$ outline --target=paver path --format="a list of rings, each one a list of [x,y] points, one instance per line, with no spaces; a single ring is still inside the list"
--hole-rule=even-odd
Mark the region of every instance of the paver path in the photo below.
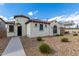
[[[19,37],[12,37],[9,43],[8,44],[8,45],[5,50],[2,54],[2,56],[25,56],[26,55],[24,51],[24,49],[21,42]]]

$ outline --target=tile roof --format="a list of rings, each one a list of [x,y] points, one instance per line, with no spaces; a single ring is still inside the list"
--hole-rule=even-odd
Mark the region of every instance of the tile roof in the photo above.
[[[49,24],[51,23],[47,21],[43,21],[38,19],[32,19],[27,22],[25,23],[28,24],[30,22],[42,23]]]

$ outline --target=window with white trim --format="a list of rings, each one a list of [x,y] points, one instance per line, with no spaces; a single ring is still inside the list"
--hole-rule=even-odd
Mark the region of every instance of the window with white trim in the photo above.
[[[39,29],[41,31],[43,31],[43,24],[40,24]]]
[[[9,32],[14,32],[14,25],[9,25]]]

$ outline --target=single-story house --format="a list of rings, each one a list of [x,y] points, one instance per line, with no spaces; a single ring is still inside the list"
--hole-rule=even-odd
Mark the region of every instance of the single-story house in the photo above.
[[[61,34],[62,29],[61,31],[61,29],[62,27],[60,23],[56,21],[44,21],[36,19],[30,19],[29,17],[22,15],[16,15],[15,17],[14,15],[14,19],[13,17],[14,21],[6,22],[5,23],[4,19],[0,18],[0,21],[3,22],[4,25],[3,25],[6,29],[7,33],[7,37],[14,36],[26,36],[32,38],[32,37],[45,36],[51,36],[59,34]]]
[[[71,34],[78,33],[79,33],[79,28],[65,28],[65,32],[67,32]]]

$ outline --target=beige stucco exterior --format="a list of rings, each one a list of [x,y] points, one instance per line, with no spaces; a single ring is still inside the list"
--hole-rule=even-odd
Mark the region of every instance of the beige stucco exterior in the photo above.
[[[16,36],[15,32],[16,32],[15,24],[14,27],[14,32],[9,32],[9,25],[13,25],[14,24],[6,24],[7,31],[7,35],[8,37],[12,36]]]
[[[26,36],[32,38],[32,37],[45,36],[51,36],[55,35],[60,34],[60,28],[61,26],[58,22],[54,21],[53,21],[49,24],[50,23],[37,22],[31,22],[27,23],[26,25],[26,22],[28,22],[29,18],[23,17],[16,17],[14,18],[15,22],[16,23],[11,23],[5,24],[6,29],[7,31],[7,35],[8,37],[13,36],[18,36],[17,31],[18,33],[18,26],[21,26],[22,27],[22,31],[20,32],[22,32],[22,36]],[[14,27],[14,32],[9,32],[9,25],[13,25]],[[57,33],[54,33],[53,35],[53,26],[57,26]],[[40,24],[43,24],[43,30],[41,31],[39,30]],[[37,24],[37,26],[34,25]],[[46,26],[45,27],[45,25],[46,25]]]
[[[27,35],[28,37],[32,37],[45,36],[51,36],[55,35],[60,34],[60,27],[59,23],[55,22],[53,22],[50,24],[43,24],[43,29],[44,27],[43,31],[40,31],[39,29],[39,25],[42,23],[36,23],[30,22],[32,23],[27,24]],[[53,34],[53,26],[56,25],[57,27],[57,33]],[[37,27],[35,27],[35,24],[37,24]],[[47,25],[47,27],[44,26]]]
[[[29,22],[29,26],[26,28],[28,28],[27,32],[28,32],[30,36],[28,37],[32,37],[45,36],[49,36],[49,29],[50,25],[49,24],[45,24],[48,26],[46,28],[44,23],[43,26],[43,31],[40,31],[39,28],[39,24],[41,23],[37,23],[37,26],[36,28],[35,25],[36,23],[31,22],[30,24]]]
[[[29,20],[27,18],[19,17],[14,19],[16,20],[15,21],[16,31],[17,31],[17,25],[16,24],[19,23],[20,23],[20,24],[22,27],[22,36],[25,36],[27,33],[27,29],[25,23],[26,22]],[[15,33],[17,34],[17,32]]]
[[[27,34],[27,29],[25,23],[28,19],[22,17],[18,17],[16,18],[15,19],[15,24],[6,24],[7,28],[7,36],[17,36],[17,28],[18,26],[22,26],[22,36],[26,36]],[[14,25],[14,32],[9,32],[9,25]],[[21,25],[16,24],[19,23]]]
[[[51,23],[50,26],[50,35],[55,35],[60,34],[60,29],[61,25],[57,22],[55,21]],[[53,34],[53,28],[56,24],[57,28],[57,33],[55,34]]]

